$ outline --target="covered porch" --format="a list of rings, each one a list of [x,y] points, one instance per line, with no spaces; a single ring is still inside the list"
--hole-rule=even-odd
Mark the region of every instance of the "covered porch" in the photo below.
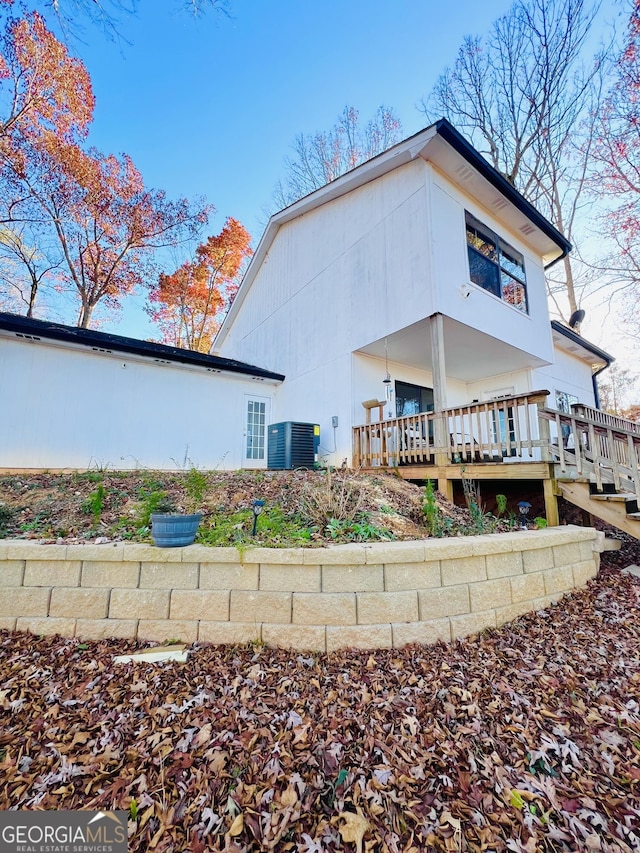
[[[393,469],[405,479],[437,479],[439,490],[451,499],[454,481],[465,478],[543,480],[548,514],[554,517],[549,454],[549,421],[539,419],[538,411],[546,406],[548,390],[530,391],[532,369],[549,364],[552,348],[551,333],[539,346],[537,354],[518,349],[500,339],[438,312],[361,348],[353,354],[375,357],[378,372],[383,359],[385,367],[383,386],[356,382],[354,388],[365,388],[381,395],[355,404],[352,436],[352,465],[365,469]],[[419,383],[414,401],[400,394],[409,382]]]
[[[451,500],[453,496],[453,484],[464,477],[479,480],[533,480],[542,482],[547,520],[551,526],[559,522],[552,460],[549,410],[544,410],[549,391],[540,390],[524,394],[507,396],[489,401],[446,408],[439,412],[425,412],[407,416],[384,418],[383,403],[366,400],[367,423],[353,428],[353,463],[355,467],[371,471],[383,469],[392,470],[405,479],[437,479],[439,491]]]

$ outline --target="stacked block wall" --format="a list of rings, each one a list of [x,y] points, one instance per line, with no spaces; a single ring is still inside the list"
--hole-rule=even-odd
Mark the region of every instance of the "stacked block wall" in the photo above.
[[[455,639],[507,622],[522,614],[548,606],[573,589],[584,585],[597,572],[603,535],[590,528],[566,527],[537,531],[394,543],[356,544],[314,549],[212,548],[196,545],[172,550],[127,543],[99,545],[44,545],[21,541],[0,541],[0,628],[89,639],[112,637],[159,641],[238,643],[255,641],[286,648],[326,651],[349,647],[400,647],[408,643]]]

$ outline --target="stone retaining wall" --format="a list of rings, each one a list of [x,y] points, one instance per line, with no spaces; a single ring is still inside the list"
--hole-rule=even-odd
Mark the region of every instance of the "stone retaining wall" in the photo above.
[[[348,647],[399,647],[409,643],[454,639],[501,624],[527,612],[543,608],[596,575],[604,535],[590,528],[564,527],[545,530],[407,542],[344,545],[318,549],[212,548],[197,545],[174,549],[127,543],[96,545],[44,545],[20,540],[0,541],[0,628],[93,639],[108,637],[235,643],[260,640],[270,645],[297,649],[327,651]]]

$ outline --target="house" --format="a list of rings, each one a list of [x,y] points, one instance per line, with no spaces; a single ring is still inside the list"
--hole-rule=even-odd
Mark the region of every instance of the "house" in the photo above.
[[[465,478],[540,487],[550,524],[557,522],[558,480],[603,483],[640,494],[640,428],[599,412],[594,379],[613,359],[565,325],[549,319],[544,273],[571,250],[570,243],[443,119],[272,216],[209,356],[99,333],[0,315],[0,468],[92,466],[176,468],[185,457],[203,468],[266,467],[271,424],[286,422],[320,425],[320,457],[328,463],[395,472],[411,480],[436,479],[440,490],[451,498]],[[565,495],[586,508],[591,496],[570,494]]]
[[[242,362],[105,333],[0,313],[0,468],[6,470],[39,469],[55,470],[100,467],[122,470],[139,468],[175,469],[192,464],[209,469],[251,467],[254,457],[262,455],[268,403],[285,376]],[[253,414],[248,425],[243,414],[249,410]]]
[[[437,478],[440,490],[451,496],[463,473],[477,478],[535,480],[544,484],[548,515],[555,518],[555,497],[547,444],[566,444],[566,425],[538,421],[538,410],[549,406],[570,413],[573,402],[597,408],[594,379],[613,359],[562,324],[549,320],[544,272],[571,251],[570,243],[444,119],[272,216],[213,348],[222,357],[245,358],[287,375],[272,401],[272,421],[319,422],[322,454],[332,463],[394,469],[406,478]]]

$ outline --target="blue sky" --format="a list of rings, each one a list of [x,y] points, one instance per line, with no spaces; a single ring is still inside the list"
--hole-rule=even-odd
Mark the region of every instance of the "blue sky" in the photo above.
[[[493,21],[509,9],[511,0],[458,0],[450,4],[421,0],[324,0],[228,0],[230,17],[210,12],[195,19],[181,8],[185,0],[139,0],[138,14],[123,17],[119,26],[123,41],[118,45],[93,27],[71,45],[90,71],[96,97],[96,109],[89,142],[105,152],[130,154],[149,187],[164,189],[172,198],[203,196],[218,209],[206,233],[218,233],[228,215],[244,223],[257,244],[276,182],[284,173],[284,162],[296,134],[330,129],[346,105],[354,106],[366,121],[381,104],[392,107],[402,121],[404,137],[416,132],[428,123],[418,108],[445,67],[452,64],[465,34],[485,35]],[[158,338],[159,333],[144,312],[145,293],[125,298],[123,314],[104,320],[101,329],[139,338]],[[589,309],[583,333],[633,367],[634,357],[626,355],[618,324],[602,308]],[[618,0],[604,0],[600,21],[626,20]],[[595,50],[604,33],[594,27],[592,46]]]
[[[297,133],[329,129],[347,104],[356,107],[367,120],[381,104],[392,107],[402,120],[405,137],[427,124],[417,108],[445,66],[452,63],[465,33],[480,33],[510,5],[502,0],[485,0],[480,8],[473,0],[459,0],[450,6],[425,0],[325,0],[321,3],[304,0],[230,0],[230,18],[210,13],[195,20],[179,8],[180,0],[141,0],[138,15],[123,18],[119,30],[128,43],[117,44],[91,29],[73,47],[90,72],[96,97],[96,111],[89,142],[105,152],[130,154],[149,186],[166,190],[170,197],[204,195],[218,210],[209,227],[216,234],[229,214],[242,221],[257,242],[275,183],[284,173],[284,160]],[[145,299],[141,294],[128,303],[122,317],[104,323],[102,329],[142,338],[155,334],[140,308]]]

